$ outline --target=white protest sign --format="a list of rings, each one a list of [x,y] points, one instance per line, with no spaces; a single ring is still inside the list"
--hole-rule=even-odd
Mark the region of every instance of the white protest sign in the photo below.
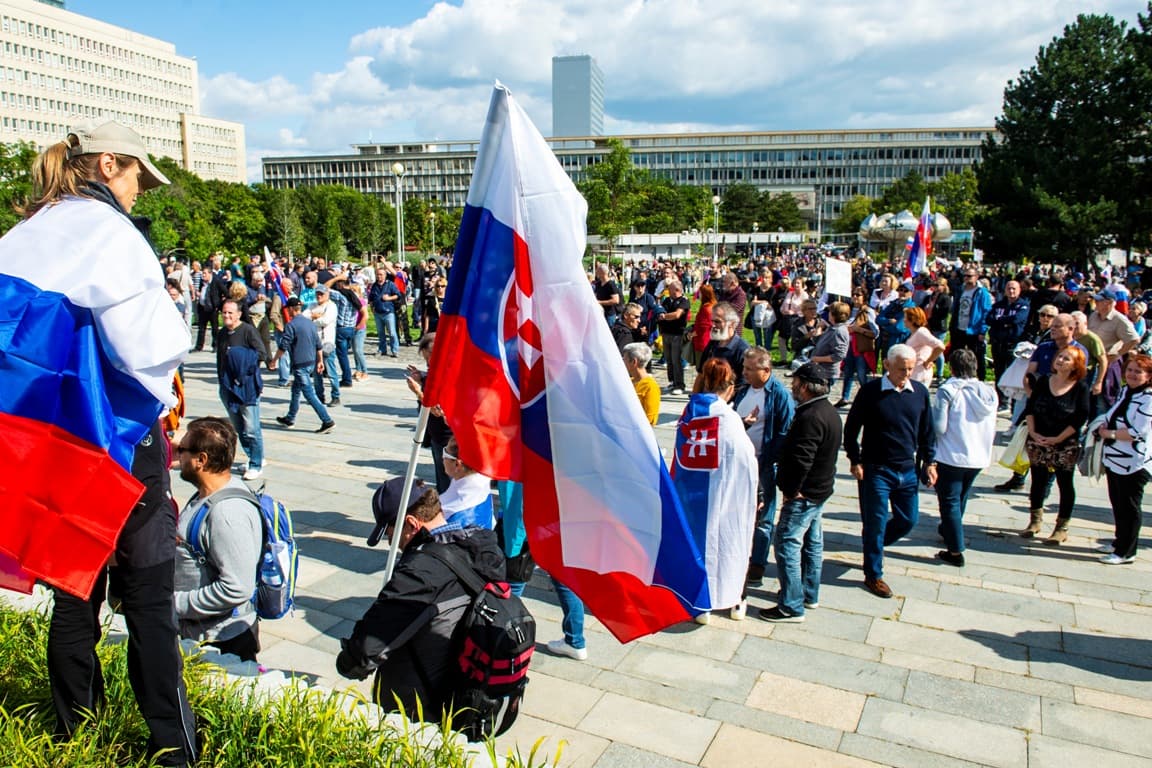
[[[827,293],[846,297],[851,295],[852,281],[852,271],[850,263],[833,257],[825,257],[825,289]]]

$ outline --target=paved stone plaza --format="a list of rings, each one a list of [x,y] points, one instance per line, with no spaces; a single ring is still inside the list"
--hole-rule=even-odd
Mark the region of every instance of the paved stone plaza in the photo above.
[[[1112,527],[1106,491],[1078,477],[1079,498],[1069,542],[1052,548],[1013,535],[1026,522],[1026,495],[985,492],[1007,475],[999,466],[981,476],[967,516],[967,566],[959,569],[935,561],[937,506],[932,492],[921,494],[921,523],[911,537],[888,550],[885,574],[896,596],[878,600],[862,588],[857,491],[842,457],[836,495],[825,508],[825,562],[820,607],[807,613],[807,623],[775,626],[754,618],[755,609],[774,603],[774,569],[750,596],[749,619],[737,623],[717,614],[709,626],[686,624],[623,646],[590,617],[587,662],[551,657],[542,644],[560,636],[560,612],[545,578],[538,574],[526,595],[539,624],[538,645],[523,713],[500,747],[528,751],[539,737],[550,751],[564,741],[560,765],[608,767],[805,765],[836,766],[1152,766],[1152,552],[1131,566],[1102,566],[1092,548]],[[350,686],[333,668],[340,641],[380,588],[386,552],[363,543],[371,528],[370,495],[378,482],[404,471],[415,423],[416,404],[403,383],[404,365],[416,361],[414,348],[403,348],[399,360],[369,356],[371,379],[340,392],[343,406],[332,409],[337,429],[324,437],[310,433],[319,424],[305,403],[292,431],[274,424],[285,411],[289,390],[268,386],[263,400],[268,490],[293,508],[301,549],[298,609],[293,617],[262,624],[262,664],[303,674],[332,687]],[[220,414],[211,354],[194,354],[186,368],[190,416]],[[684,397],[666,397],[656,434],[667,455]],[[429,453],[421,453],[419,475],[432,479]],[[182,503],[190,488],[174,475],[173,489]]]

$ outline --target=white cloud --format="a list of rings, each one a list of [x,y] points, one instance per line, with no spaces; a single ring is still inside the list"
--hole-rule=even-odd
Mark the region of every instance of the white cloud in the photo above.
[[[1110,13],[1131,23],[1146,6],[1133,0],[1022,0],[1012,3],[971,0],[965,3],[941,3],[930,0],[878,0],[866,5],[848,0],[829,0],[821,4],[791,0],[757,4],[734,0],[462,0],[458,3],[438,2],[408,25],[368,29],[350,39],[348,59],[338,72],[316,72],[307,83],[291,83],[280,76],[254,83],[232,72],[205,79],[201,87],[205,114],[245,122],[252,157],[291,153],[348,153],[353,142],[476,138],[481,128],[493,80],[505,82],[547,136],[551,128],[551,56],[584,53],[594,55],[605,76],[609,133],[940,125],[990,126],[1000,109],[1004,85],[1033,63],[1037,50],[1082,13]]]

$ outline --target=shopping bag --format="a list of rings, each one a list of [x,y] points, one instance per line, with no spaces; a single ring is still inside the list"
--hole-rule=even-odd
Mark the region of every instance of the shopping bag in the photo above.
[[[1017,474],[1022,474],[1026,472],[1030,465],[1025,446],[1028,430],[1026,425],[1021,424],[1016,430],[1002,454],[999,460],[1000,464]]]

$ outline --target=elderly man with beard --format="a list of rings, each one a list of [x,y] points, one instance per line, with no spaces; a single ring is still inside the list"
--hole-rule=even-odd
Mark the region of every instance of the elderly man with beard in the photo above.
[[[718,302],[712,310],[713,322],[710,341],[702,354],[700,365],[712,357],[726,360],[734,371],[743,371],[744,357],[751,345],[741,337],[739,330],[741,317],[739,311],[728,302]],[[736,397],[740,396],[747,384],[743,380],[737,384]]]

